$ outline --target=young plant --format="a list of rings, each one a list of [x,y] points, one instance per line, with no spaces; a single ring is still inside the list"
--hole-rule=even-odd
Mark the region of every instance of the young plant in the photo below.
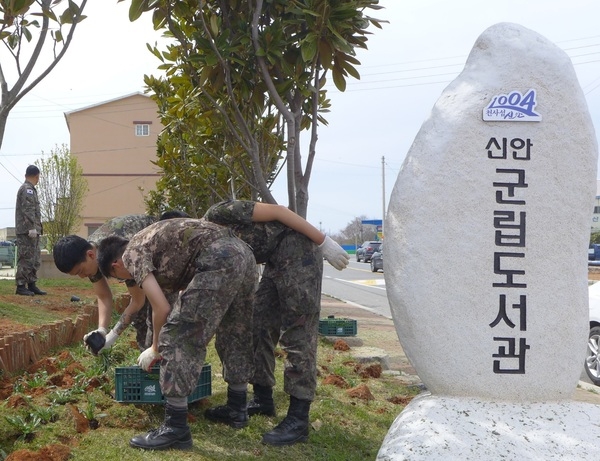
[[[71,388],[70,390],[73,395],[75,395],[84,394],[89,383],[89,381],[87,377],[82,374],[78,374],[75,378],[75,382]]]
[[[41,423],[39,416],[33,414],[29,414],[29,416],[25,418],[19,415],[17,416],[5,416],[6,421],[12,426],[16,428],[20,434],[18,438],[28,442],[34,439],[34,433],[36,429]]]
[[[96,402],[93,396],[88,394],[87,399],[87,405],[86,409],[82,412],[86,418],[90,421],[94,419],[95,419],[95,414]]]
[[[61,405],[68,403],[73,403],[78,401],[78,397],[76,397],[72,391],[68,389],[63,390],[58,390],[54,391],[48,395],[48,399],[54,404]]]
[[[99,426],[99,422],[97,418],[100,418],[106,416],[105,414],[96,414],[95,409],[96,411],[96,401],[92,395],[88,395],[87,399],[88,403],[86,408],[82,412],[88,421],[90,429],[97,429]]]
[[[40,371],[40,372],[33,375],[29,375],[26,379],[27,386],[31,389],[38,388],[46,386],[48,378],[48,373],[44,370]]]
[[[33,406],[32,408],[33,414],[39,417],[42,424],[46,424],[51,422],[55,422],[58,418],[58,414],[55,403],[53,403],[48,407],[43,407]]]

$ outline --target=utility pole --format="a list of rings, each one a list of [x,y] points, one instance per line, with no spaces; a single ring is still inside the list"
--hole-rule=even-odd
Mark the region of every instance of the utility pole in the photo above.
[[[384,230],[384,225],[386,213],[386,205],[385,200],[386,196],[385,191],[385,158],[386,157],[382,156],[382,229],[382,239],[386,238],[385,237]]]

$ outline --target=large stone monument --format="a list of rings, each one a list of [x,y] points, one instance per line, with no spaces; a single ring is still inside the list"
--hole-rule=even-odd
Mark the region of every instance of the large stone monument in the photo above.
[[[414,399],[397,418],[388,433],[378,455],[378,460],[594,460],[600,452],[600,406],[570,401],[583,368],[588,326],[587,279],[587,251],[590,221],[596,189],[597,143],[585,100],[568,55],[542,36],[515,24],[501,23],[487,29],[477,40],[462,73],[444,91],[419,132],[405,160],[392,193],[386,223],[386,285],[396,329],[403,348],[430,393]]]

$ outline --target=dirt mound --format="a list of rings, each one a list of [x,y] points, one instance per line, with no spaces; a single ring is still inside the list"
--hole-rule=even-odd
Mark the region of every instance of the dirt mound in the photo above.
[[[57,444],[48,445],[37,451],[33,451],[26,449],[18,450],[8,455],[5,461],[67,461],[71,455],[71,449],[65,445]]]

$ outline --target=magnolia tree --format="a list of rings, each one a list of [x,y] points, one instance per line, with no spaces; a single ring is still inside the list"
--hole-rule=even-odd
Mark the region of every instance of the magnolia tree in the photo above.
[[[358,78],[356,49],[366,48],[368,26],[380,27],[382,22],[366,15],[366,10],[379,10],[378,0],[205,0],[130,0],[130,20],[136,20],[146,11],[152,12],[153,26],[174,40],[165,50],[150,48],[162,62],[161,68],[169,85],[163,85],[160,90],[171,89],[157,95],[160,113],[165,115],[166,134],[179,137],[164,144],[174,146],[174,150],[164,155],[192,155],[200,151],[203,140],[189,133],[203,133],[206,139],[216,137],[222,140],[216,146],[235,168],[226,178],[237,178],[236,184],[249,186],[252,196],[271,203],[276,203],[269,189],[280,156],[284,161],[287,178],[289,208],[306,218],[308,202],[308,187],[316,151],[318,125],[327,123],[323,114],[329,110],[330,103],[324,87],[329,77],[340,91],[345,91],[347,77]],[[308,131],[308,146],[303,150],[300,144],[300,132]],[[184,180],[180,173],[174,178],[174,184]],[[157,84],[155,79],[147,82],[152,90]],[[193,162],[192,169],[198,168],[198,162]]]
[[[86,17],[82,14],[88,0],[82,0],[78,3],[73,0],[0,0],[0,36],[4,49],[0,54],[0,147],[1,147],[9,114],[19,101],[48,75],[63,57],[70,45],[77,25]]]
[[[81,214],[84,199],[88,189],[87,182],[83,176],[83,172],[75,157],[71,155],[66,144],[51,150],[49,157],[44,157],[36,162],[40,170],[40,180],[37,187],[44,233],[47,239],[46,248],[51,251],[55,243],[60,237],[74,233],[79,227],[81,223]]]

